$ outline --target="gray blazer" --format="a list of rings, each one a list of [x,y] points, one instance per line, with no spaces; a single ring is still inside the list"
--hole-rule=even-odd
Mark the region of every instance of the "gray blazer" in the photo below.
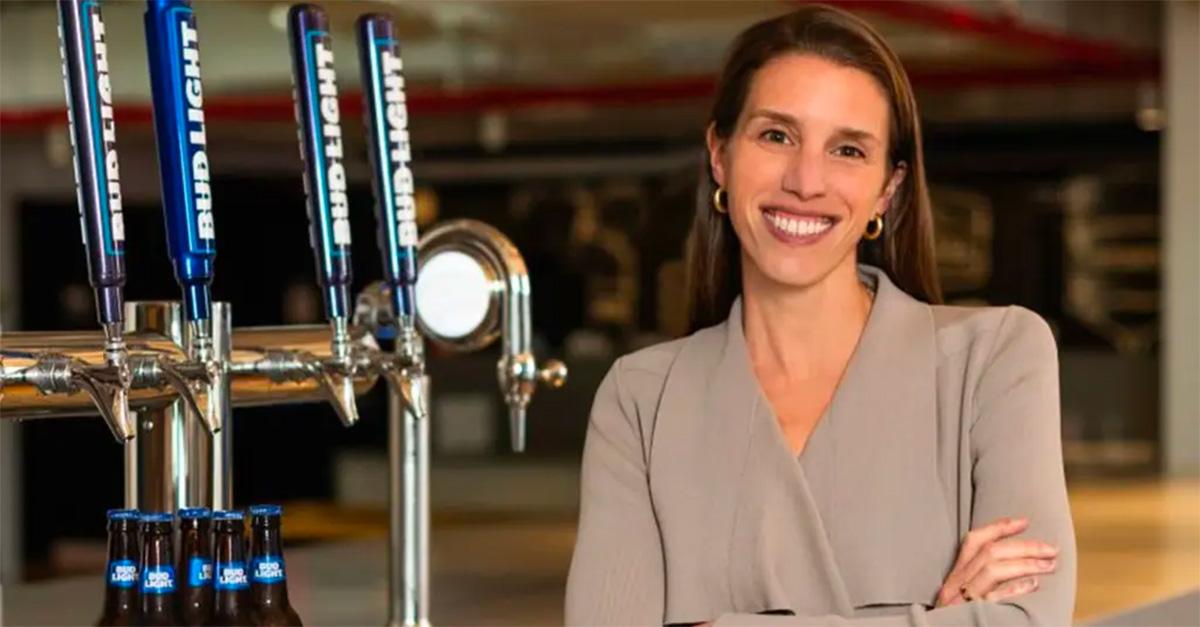
[[[834,397],[798,459],[793,456],[752,371],[743,333],[740,299],[724,323],[620,358],[597,389],[583,456],[580,521],[566,593],[567,624],[654,625],[716,621],[718,625],[1069,625],[1074,605],[1076,569],[1075,541],[1062,464],[1057,356],[1053,336],[1043,320],[1027,309],[931,306],[909,297],[876,268],[861,266],[861,272],[876,283],[878,293],[863,334]],[[934,609],[936,594],[954,562],[962,538],[969,530],[1005,516],[1029,516],[1030,524],[1023,536],[1059,545],[1058,572],[1042,576],[1039,590],[1004,602],[978,602]],[[757,615],[768,610],[795,615]]]

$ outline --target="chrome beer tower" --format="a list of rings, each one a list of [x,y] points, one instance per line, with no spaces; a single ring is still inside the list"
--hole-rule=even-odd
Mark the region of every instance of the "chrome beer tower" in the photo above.
[[[233,328],[231,305],[209,299],[215,246],[195,20],[188,0],[149,0],[145,19],[168,244],[184,298],[180,301],[123,302],[124,236],[104,26],[94,0],[59,0],[60,39],[84,245],[100,323],[100,331],[20,332],[0,334],[0,419],[19,420],[99,414],[125,449],[125,506],[156,512],[203,505],[217,510],[233,506],[232,408],[327,400],[346,427],[359,419],[355,401],[382,377],[389,389],[389,625],[429,626],[429,379],[425,365],[423,337],[454,351],[475,351],[502,337],[497,381],[508,408],[513,451],[525,449],[526,409],[539,382],[558,388],[566,381],[567,367],[553,359],[540,369],[531,351],[530,284],[521,254],[503,234],[481,222],[461,220],[440,225],[418,240],[399,45],[388,17],[368,14],[358,20],[357,31],[384,278],[350,301],[350,238],[337,96],[327,18],[318,6],[297,4],[289,13],[289,31],[312,244],[329,324]],[[394,337],[394,350],[382,351],[375,337]]]

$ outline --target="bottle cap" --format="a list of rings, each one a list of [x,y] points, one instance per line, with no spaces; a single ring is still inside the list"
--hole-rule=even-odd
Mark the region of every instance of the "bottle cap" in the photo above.
[[[139,511],[135,509],[111,509],[107,511],[107,519],[111,521],[116,520],[130,520],[135,521],[140,520],[141,515]]]
[[[198,507],[194,508],[186,508],[178,511],[178,515],[180,519],[206,519],[211,518],[212,514],[211,510],[206,507]]]
[[[250,507],[250,512],[252,516],[282,516],[282,509],[281,505],[265,504],[255,505]]]

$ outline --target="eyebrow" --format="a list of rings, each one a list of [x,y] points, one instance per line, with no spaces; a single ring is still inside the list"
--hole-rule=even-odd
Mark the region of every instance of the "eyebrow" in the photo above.
[[[748,119],[760,117],[775,121],[795,129],[799,129],[801,125],[798,120],[789,114],[769,109],[760,109],[751,113]],[[880,144],[880,140],[870,132],[850,127],[838,127],[835,131],[835,135],[867,143]]]

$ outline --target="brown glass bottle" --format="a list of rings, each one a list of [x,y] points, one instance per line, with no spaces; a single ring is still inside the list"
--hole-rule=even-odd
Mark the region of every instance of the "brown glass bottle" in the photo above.
[[[242,626],[251,625],[248,576],[245,559],[243,515],[241,511],[216,511],[212,516],[215,534],[214,593],[213,611],[209,624],[215,626]]]
[[[213,574],[211,520],[211,512],[207,507],[182,509],[178,512],[180,535],[180,555],[177,571],[179,578],[178,611],[181,624],[191,627],[207,625],[211,617],[213,604]]]
[[[281,528],[282,507],[276,505],[251,506],[251,559],[250,563],[252,607],[251,617],[255,625],[267,627],[301,627],[301,620],[289,603],[286,573],[282,551]]]
[[[115,509],[107,512],[108,550],[104,604],[102,613],[97,621],[96,626],[124,626],[137,624],[138,612],[139,555],[138,528],[140,516],[138,510]]]
[[[173,516],[168,513],[144,513],[141,519],[142,549],[141,555],[140,602],[139,625],[169,626],[180,625],[176,609],[176,580],[173,556]]]

